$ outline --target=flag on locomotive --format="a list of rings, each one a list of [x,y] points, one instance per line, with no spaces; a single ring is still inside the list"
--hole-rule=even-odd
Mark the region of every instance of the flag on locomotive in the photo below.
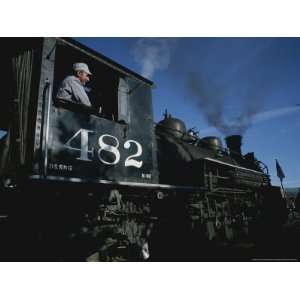
[[[282,182],[283,178],[285,178],[285,175],[277,159],[276,160],[276,168],[278,179],[279,177]]]

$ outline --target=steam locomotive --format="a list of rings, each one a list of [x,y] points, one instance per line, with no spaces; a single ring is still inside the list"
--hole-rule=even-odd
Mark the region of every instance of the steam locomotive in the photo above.
[[[237,135],[226,137],[227,149],[217,137],[200,137],[193,129],[187,130],[183,121],[175,118],[166,112],[163,120],[155,124],[153,120],[151,92],[153,82],[69,38],[29,38],[23,39],[3,39],[3,51],[0,59],[6,75],[1,82],[6,85],[2,90],[1,129],[7,133],[1,140],[1,231],[7,246],[2,257],[41,259],[102,260],[146,260],[199,258],[204,245],[212,244],[231,245],[256,233],[261,222],[284,223],[284,202],[279,188],[271,185],[267,167],[251,153],[243,155],[241,149],[242,137]],[[89,97],[92,103],[92,108],[55,99],[59,84],[70,72],[72,64],[79,61],[87,63],[95,75],[89,87]],[[21,243],[22,254],[14,249],[20,249]]]

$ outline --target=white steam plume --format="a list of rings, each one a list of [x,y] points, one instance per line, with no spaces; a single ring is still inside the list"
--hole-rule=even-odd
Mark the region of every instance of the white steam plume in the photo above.
[[[170,60],[171,54],[172,39],[164,38],[140,38],[135,44],[133,51],[134,59],[142,68],[142,76],[151,79],[153,75],[156,70],[162,70],[168,67]]]

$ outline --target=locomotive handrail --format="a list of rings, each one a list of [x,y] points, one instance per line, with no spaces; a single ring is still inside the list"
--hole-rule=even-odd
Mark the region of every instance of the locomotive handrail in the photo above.
[[[218,160],[208,157],[204,157],[204,160],[210,161],[225,165],[230,166],[234,168],[248,171],[255,173],[261,174],[265,174],[262,172],[251,169],[239,166],[240,165],[235,165],[225,162]]]
[[[48,151],[49,133],[49,129],[50,115],[51,101],[52,87],[50,82],[47,78],[46,83],[45,90],[48,89],[48,97],[47,110],[46,121],[46,125],[45,144],[45,149],[44,168],[44,177],[48,176],[47,175],[48,156]]]
[[[269,175],[269,169],[268,169],[267,165],[260,161],[257,161],[260,167],[265,174]]]
[[[236,189],[226,188],[217,188],[207,194],[221,193],[238,194],[242,194],[249,193],[249,191],[247,190]]]

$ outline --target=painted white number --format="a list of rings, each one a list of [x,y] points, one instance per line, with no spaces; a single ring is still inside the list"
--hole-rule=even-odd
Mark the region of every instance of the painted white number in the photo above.
[[[109,135],[106,134],[99,137],[99,145],[100,149],[98,151],[98,157],[101,162],[108,165],[114,165],[118,163],[120,159],[120,153],[118,149],[119,145],[119,142],[117,138],[113,136]],[[102,151],[105,151],[113,153],[115,157],[115,160],[111,162],[109,162],[103,159],[101,155]],[[114,140],[115,140],[116,144],[115,146],[110,145],[105,143],[103,140],[106,137],[108,137]]]
[[[125,161],[125,167],[134,166],[132,167],[140,168],[142,167],[143,161],[138,161],[133,159],[134,157],[138,157],[142,155],[142,147],[137,141],[131,140],[129,140],[124,143],[124,147],[125,149],[129,149],[131,145],[131,143],[135,144],[137,147],[137,152],[134,154],[128,157]]]
[[[89,156],[89,153],[93,154],[93,148],[89,150],[88,147],[88,135],[89,133],[93,133],[94,131],[84,129],[80,129],[65,143],[64,147],[65,147],[68,149],[78,151],[80,152],[80,157],[79,157],[75,159],[86,161],[91,161],[88,156]],[[71,146],[71,142],[80,134],[80,140],[81,146],[80,148],[76,148]]]
[[[118,164],[120,160],[119,141],[115,136],[105,134],[100,136],[98,140],[99,148],[98,152],[97,152],[99,160],[103,163],[107,165],[114,165]],[[70,150],[79,151],[81,156],[76,158],[77,160],[88,161],[93,161],[88,157],[93,157],[94,148],[89,149],[89,133],[94,133],[94,131],[83,129],[79,129],[64,145],[64,147]],[[143,152],[142,147],[140,143],[134,140],[129,140],[124,143],[124,148],[127,149],[131,148],[131,144],[135,144],[137,148],[136,153],[127,157],[125,161],[125,167],[129,167],[132,166],[137,168],[141,168],[143,164],[143,160],[137,160],[133,159],[141,156]],[[80,148],[77,148],[71,145],[77,137],[80,138]],[[105,158],[105,153],[102,152],[108,152],[113,154]],[[107,144],[109,139],[114,141]],[[105,143],[104,138],[106,141]]]

